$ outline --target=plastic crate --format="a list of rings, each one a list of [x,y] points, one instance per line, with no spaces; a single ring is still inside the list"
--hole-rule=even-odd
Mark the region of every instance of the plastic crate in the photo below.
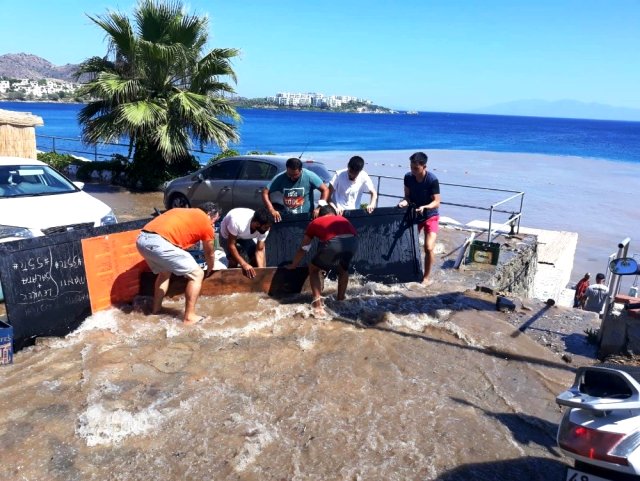
[[[12,364],[13,360],[13,327],[10,325],[0,320],[0,365]]]
[[[471,245],[470,248],[468,261],[485,264],[497,265],[500,251],[500,243],[478,241],[480,240],[474,240]]]

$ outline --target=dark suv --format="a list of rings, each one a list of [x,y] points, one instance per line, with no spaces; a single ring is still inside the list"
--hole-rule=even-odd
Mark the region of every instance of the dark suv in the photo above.
[[[208,201],[217,202],[224,214],[233,208],[242,207],[256,209],[264,206],[262,200],[262,191],[268,184],[274,176],[286,170],[285,164],[289,157],[269,155],[248,155],[221,159],[187,176],[174,179],[166,184],[164,190],[164,203],[166,208],[197,206]],[[311,161],[302,161],[303,167],[317,174],[327,186],[332,176],[322,163]],[[274,193],[271,198],[275,206],[282,203]],[[316,202],[319,197],[317,190],[315,194]]]

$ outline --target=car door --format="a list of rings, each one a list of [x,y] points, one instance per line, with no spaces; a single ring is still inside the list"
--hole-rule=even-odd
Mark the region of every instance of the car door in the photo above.
[[[244,163],[238,179],[235,184],[233,192],[233,207],[242,207],[256,209],[264,206],[262,199],[262,192],[271,180],[278,172],[278,166],[270,162],[257,160],[247,160]]]
[[[241,159],[231,159],[227,160],[221,160],[216,162],[201,172],[203,180],[193,185],[189,196],[191,205],[196,206],[208,201],[212,201],[218,204],[219,208],[224,212],[228,212],[232,207],[233,191],[234,184],[244,161]]]

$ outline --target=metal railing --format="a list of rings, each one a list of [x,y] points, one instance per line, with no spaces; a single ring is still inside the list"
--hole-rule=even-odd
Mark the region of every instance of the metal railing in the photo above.
[[[442,201],[440,205],[445,205],[469,209],[481,210],[488,212],[488,218],[487,241],[490,242],[500,234],[499,230],[502,228],[508,229],[510,234],[519,233],[524,199],[524,192],[512,190],[440,182],[440,186],[445,186],[487,192],[509,194],[507,197],[487,205],[463,203],[459,203],[446,201]],[[404,196],[396,194],[389,194],[382,191],[382,180],[393,181],[401,181],[401,178],[373,174],[369,174],[370,177],[377,178],[376,187],[379,197],[401,200]],[[509,216],[504,222],[497,223],[495,219],[495,214],[504,214]],[[504,206],[510,202],[516,202],[516,207],[510,210],[504,208]],[[397,188],[393,191],[398,192]]]
[[[37,143],[39,150],[43,150],[79,156],[91,156],[86,158],[90,160],[98,161],[109,160],[117,153],[126,157],[129,155],[129,146],[126,144],[107,142],[92,146],[84,143],[78,138],[69,138],[46,135],[36,134]],[[215,156],[220,152],[209,152],[204,150],[192,149],[188,151],[199,158],[200,155]]]
[[[500,233],[500,229],[509,229],[510,234],[519,233],[522,216],[524,197],[524,192],[512,190],[440,182],[441,186],[465,189],[465,192],[487,192],[503,194],[508,196],[495,202],[487,203],[481,200],[473,204],[444,201],[440,204],[459,208],[480,210],[488,213],[487,241],[491,243]],[[109,159],[115,154],[129,156],[129,146],[125,144],[113,143],[105,143],[94,146],[86,145],[78,138],[68,138],[45,135],[36,135],[40,150],[47,149],[54,152],[71,154],[77,156],[90,156],[96,161]],[[403,185],[398,185],[402,178],[371,174],[371,178],[377,178],[376,187],[379,197],[398,200],[402,199]],[[190,152],[200,160],[200,156],[215,156],[219,152],[209,152],[202,150],[190,149]],[[396,182],[395,186],[389,189],[399,194],[392,194],[383,189],[383,182],[388,183]],[[506,219],[502,222],[497,222],[495,217],[499,214],[505,215]],[[505,208],[508,203],[515,203],[514,207],[510,209]]]

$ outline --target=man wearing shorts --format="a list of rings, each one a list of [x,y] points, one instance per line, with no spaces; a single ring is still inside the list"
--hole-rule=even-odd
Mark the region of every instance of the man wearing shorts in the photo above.
[[[337,300],[344,300],[348,282],[348,273],[350,262],[357,249],[358,244],[355,227],[344,217],[336,215],[335,210],[330,206],[326,205],[320,208],[319,217],[313,220],[307,227],[300,247],[296,253],[291,264],[286,267],[290,269],[295,269],[309,250],[314,237],[318,239],[318,249],[309,266],[309,277],[313,298],[312,304],[317,314],[324,314],[324,308],[321,295],[321,271],[328,271],[336,268],[338,272],[338,285]]]
[[[214,223],[219,219],[219,209],[214,202],[207,202],[196,208],[174,208],[158,216],[145,225],[137,239],[136,247],[156,276],[152,311],[153,315],[161,311],[162,301],[168,290],[171,274],[186,277],[184,324],[195,324],[205,318],[195,313],[195,305],[200,293],[203,279],[212,272],[214,264]],[[184,250],[202,240],[207,268],[206,275],[192,255]]]
[[[439,213],[438,209],[441,201],[439,183],[437,177],[432,173],[427,171],[427,155],[422,152],[416,152],[410,156],[410,172],[404,176],[404,199],[398,203],[398,207],[403,208],[409,205],[414,206],[415,221],[418,225],[419,232],[425,230],[425,260],[423,284],[430,284],[429,277],[434,260],[434,251],[439,224]]]
[[[226,253],[229,268],[241,267],[244,275],[248,278],[254,278],[256,274],[253,266],[261,268],[266,267],[266,249],[265,243],[269,232],[274,222],[273,216],[264,208],[260,208],[255,211],[247,208],[234,208],[227,213],[223,219],[220,226],[221,245]]]

